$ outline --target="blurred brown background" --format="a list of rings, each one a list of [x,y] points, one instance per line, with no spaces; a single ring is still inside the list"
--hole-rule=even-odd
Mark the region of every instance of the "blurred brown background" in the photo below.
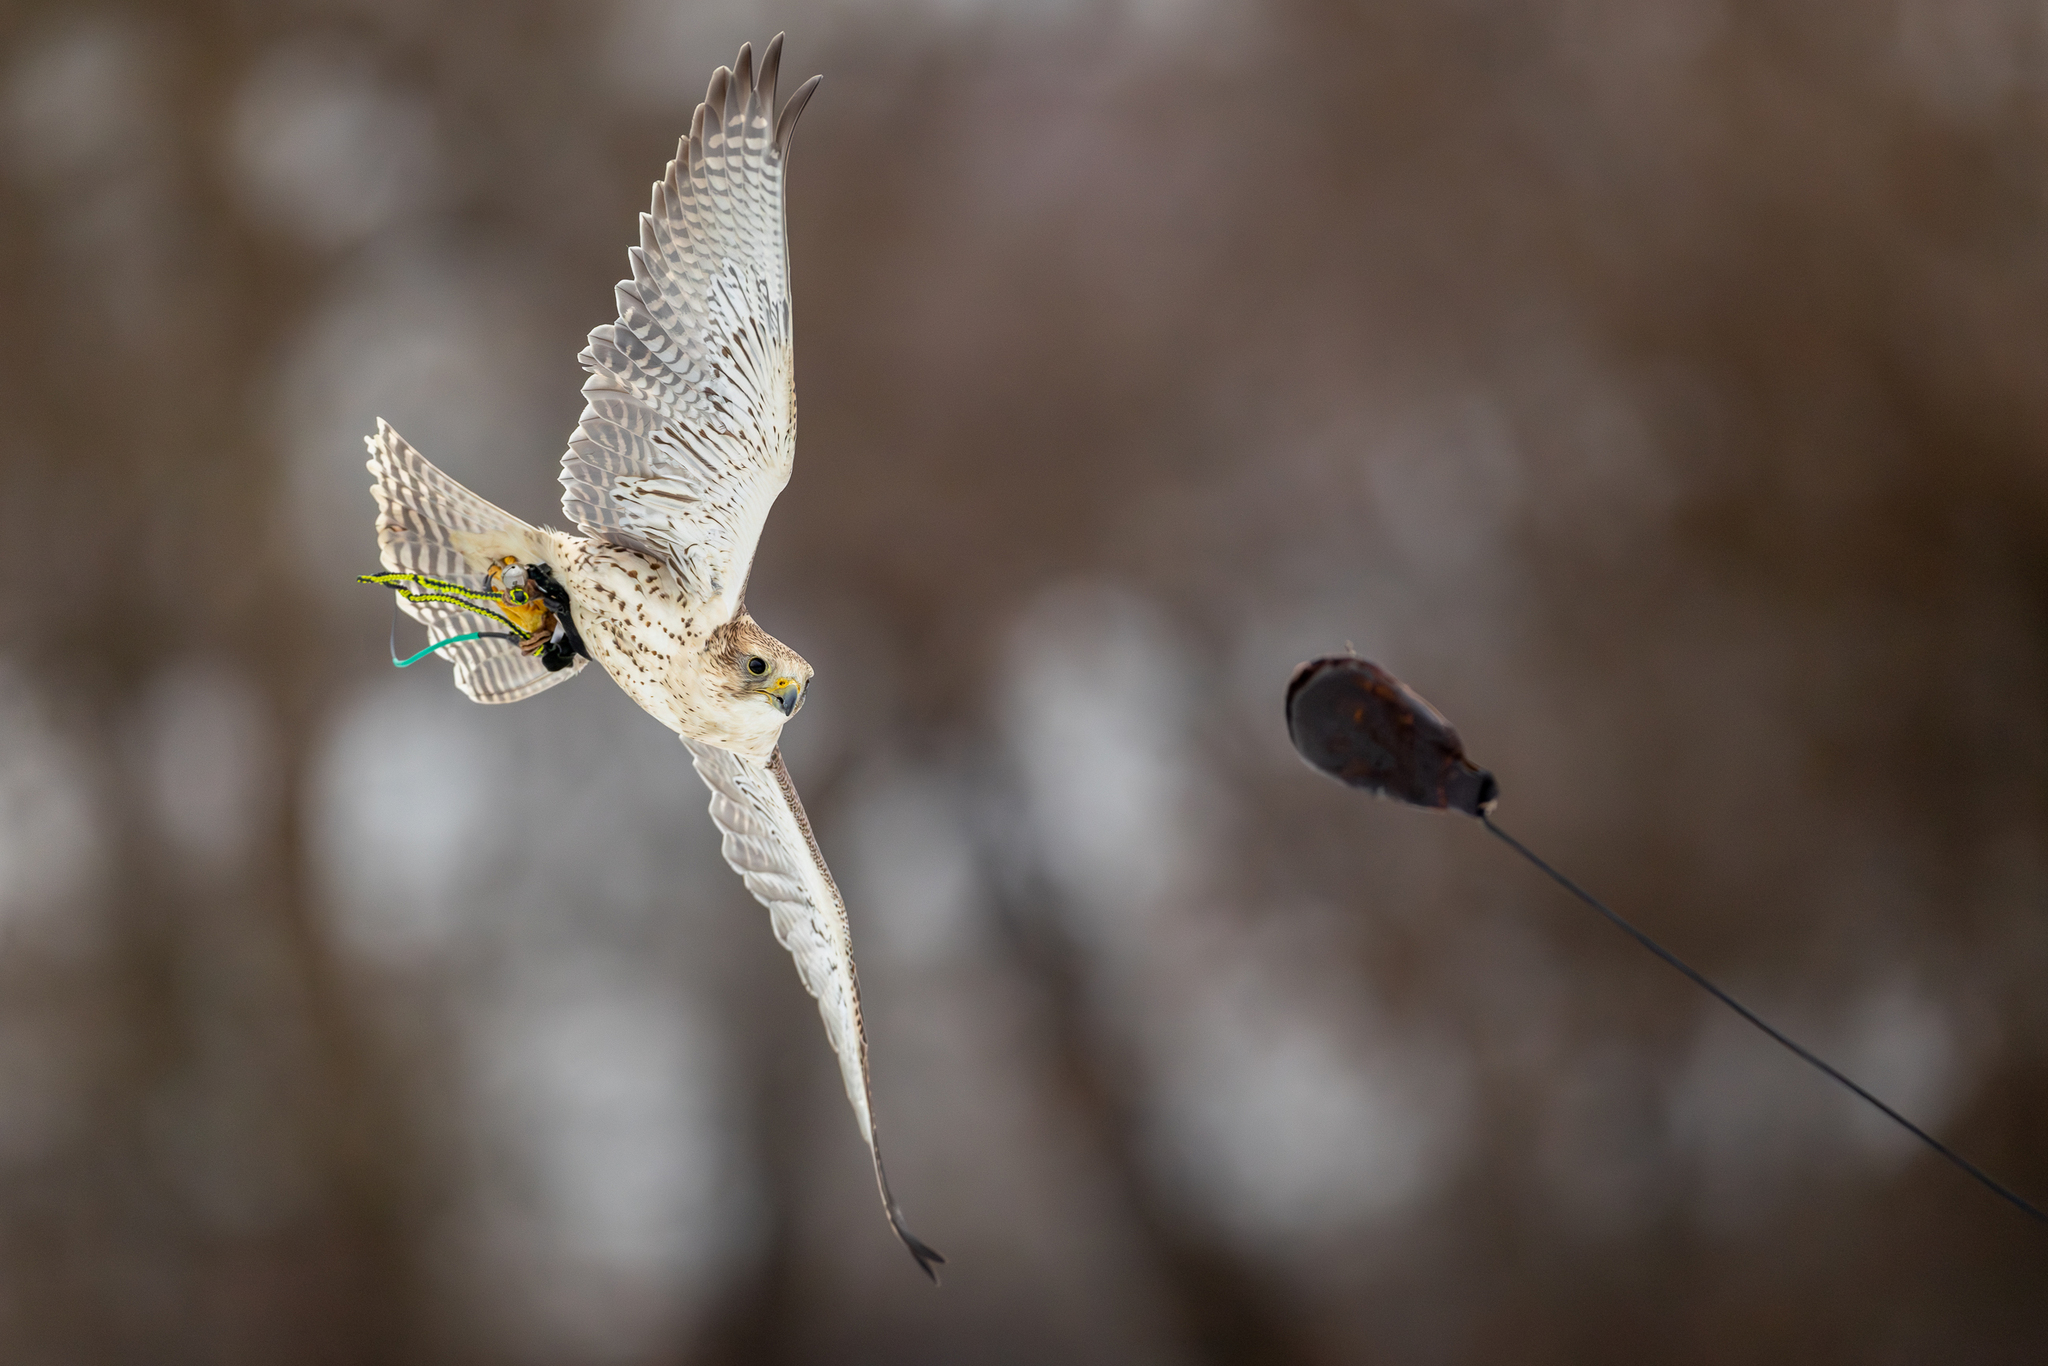
[[[2020,0],[1446,0],[1409,4],[1177,0],[15,4],[0,11],[0,533],[8,550],[0,688],[0,1358],[11,1363],[291,1363],[2031,1361],[2048,1356],[2048,1237],[1716,1008],[1465,823],[1369,803],[1306,771],[1285,747],[1280,689],[1297,659],[1354,643],[1441,706],[1505,785],[1504,823],[1897,1104],[2039,1201],[2048,1173],[2048,12]],[[575,351],[609,311],[634,219],[714,67],[784,27],[789,74],[828,73],[798,140],[790,202],[803,412],[800,470],[765,534],[751,606],[820,671],[786,749],[853,908],[885,1143],[912,1225],[952,1259],[935,1293],[888,1235],[812,1006],[717,848],[686,756],[599,675],[508,709],[467,704],[437,663],[390,669],[360,440],[380,413],[453,474],[528,518],[558,521],[554,464],[580,409]]]

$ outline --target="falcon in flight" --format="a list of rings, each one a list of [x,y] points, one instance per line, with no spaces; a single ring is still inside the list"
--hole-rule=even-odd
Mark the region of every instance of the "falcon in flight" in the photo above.
[[[516,702],[572,676],[594,659],[640,705],[679,736],[708,787],[725,858],[769,911],[773,928],[818,1004],[893,1229],[929,1277],[942,1257],[907,1230],[884,1173],[873,1113],[859,995],[845,908],[777,746],[781,728],[802,704],[813,668],[748,615],[743,595],[768,510],[792,474],[797,417],[783,183],[794,126],[821,78],[813,76],[777,110],[780,34],[755,63],[750,45],[715,73],[628,253],[632,277],[617,284],[618,319],[595,328],[583,353],[585,407],[562,461],[563,508],[581,536],[533,527],[469,492],[429,463],[381,419],[368,441],[382,573],[364,579],[394,588],[405,611],[428,628],[428,649],[452,661],[456,686],[476,702]]]

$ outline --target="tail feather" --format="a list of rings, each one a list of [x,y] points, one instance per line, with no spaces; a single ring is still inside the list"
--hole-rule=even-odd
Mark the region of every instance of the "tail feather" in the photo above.
[[[430,463],[381,418],[374,435],[367,439],[380,559],[387,572],[425,574],[481,590],[487,584],[483,571],[499,555],[514,555],[524,564],[548,559],[548,535],[470,492]],[[483,639],[452,644],[439,653],[453,665],[456,686],[475,701],[493,703],[521,700],[574,675],[585,661],[553,674],[507,639]],[[427,627],[432,643],[473,632],[503,630],[502,626],[445,603],[412,603],[400,598],[400,608]]]

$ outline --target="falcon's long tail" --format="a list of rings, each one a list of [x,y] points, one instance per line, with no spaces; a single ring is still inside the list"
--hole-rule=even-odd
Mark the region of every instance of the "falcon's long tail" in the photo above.
[[[424,575],[487,594],[493,591],[484,570],[509,556],[519,564],[546,563],[554,552],[553,537],[478,497],[427,461],[381,418],[374,435],[367,439],[380,559],[387,572]],[[478,702],[509,702],[528,697],[574,674],[584,661],[553,672],[512,640],[486,637],[449,644],[438,653],[453,664],[456,685]],[[505,627],[449,601],[421,601],[401,595],[400,608],[427,627],[431,643],[480,632],[501,633]]]

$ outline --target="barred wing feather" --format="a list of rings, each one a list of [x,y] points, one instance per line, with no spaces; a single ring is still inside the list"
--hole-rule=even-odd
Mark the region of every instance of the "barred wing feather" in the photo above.
[[[380,417],[375,435],[366,438],[378,514],[376,526],[381,563],[388,572],[418,572],[480,590],[487,584],[452,542],[454,533],[532,532],[527,524],[467,490],[433,466]],[[487,639],[451,644],[437,653],[454,665],[454,679],[461,692],[478,702],[505,703],[531,696],[576,675],[586,661],[578,657],[573,667],[552,673],[509,640]],[[427,628],[431,643],[474,632],[503,630],[502,625],[445,603],[411,603],[400,597],[399,607]]]
[[[750,47],[742,47],[733,69],[720,68],[640,222],[640,244],[628,250],[632,276],[616,287],[619,318],[592,331],[580,359],[588,371],[585,408],[563,460],[564,511],[587,535],[670,560],[691,599],[709,608],[707,626],[730,620],[740,609],[753,555],[770,508],[792,473],[796,424],[789,273],[784,222],[783,181],[794,125],[820,78],[805,82],[777,115],[775,101],[782,37],[775,37],[755,72]]]
[[[839,1062],[846,1093],[871,1154],[885,1212],[892,1227],[928,1276],[937,1279],[932,1266],[945,1260],[907,1230],[885,1176],[874,1120],[858,988],[844,903],[824,861],[779,750],[765,764],[716,747],[685,739],[696,769],[711,789],[710,813],[722,834],[722,855],[769,912],[776,939],[793,955],[803,985],[817,999],[825,1030]]]

